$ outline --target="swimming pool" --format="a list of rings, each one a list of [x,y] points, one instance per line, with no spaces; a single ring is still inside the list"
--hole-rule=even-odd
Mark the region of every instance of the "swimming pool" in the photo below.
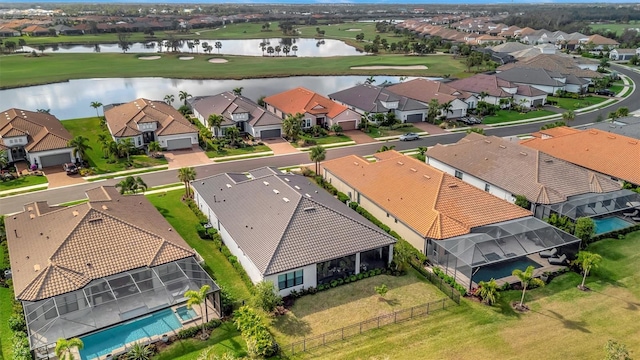
[[[182,324],[170,308],[136,319],[132,320],[81,338],[85,347],[80,352],[81,360],[91,360],[110,353],[126,344],[157,335],[159,335],[180,329]]]
[[[477,283],[481,281],[488,281],[491,279],[498,279],[511,276],[514,269],[520,269],[524,271],[528,266],[532,266],[537,269],[542,266],[526,257],[499,263],[480,268],[473,277],[473,281]]]
[[[179,307],[176,309],[176,313],[178,316],[183,322],[191,320],[197,317],[197,314],[192,307],[190,310],[187,306],[181,306],[183,307]]]
[[[618,230],[626,228],[634,225],[634,224],[623,219],[615,216],[607,217],[597,219],[593,219],[595,226],[595,234],[598,235]]]

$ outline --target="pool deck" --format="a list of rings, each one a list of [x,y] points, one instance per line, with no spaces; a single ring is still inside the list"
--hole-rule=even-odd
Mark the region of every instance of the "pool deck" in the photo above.
[[[545,272],[554,272],[566,267],[567,266],[555,265],[550,264],[546,258],[542,258],[539,253],[535,253],[527,256],[527,258],[535,262],[541,266],[535,269],[533,273],[534,277],[539,277]],[[515,276],[508,276],[498,279],[496,279],[496,283],[501,287],[504,283],[515,284],[521,281]],[[474,287],[478,286],[475,282]]]

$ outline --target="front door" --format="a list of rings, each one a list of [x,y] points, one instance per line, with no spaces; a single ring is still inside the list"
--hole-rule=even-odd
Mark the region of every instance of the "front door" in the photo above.
[[[23,146],[18,146],[20,147],[12,147],[11,150],[11,155],[12,161],[15,161],[24,160],[26,156],[26,154],[25,150]]]
[[[149,142],[155,141],[155,135],[153,131],[148,131],[150,132],[143,132],[143,143],[146,144],[151,143]]]

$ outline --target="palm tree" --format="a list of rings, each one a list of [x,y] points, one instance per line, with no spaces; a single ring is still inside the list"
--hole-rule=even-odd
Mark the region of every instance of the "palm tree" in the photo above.
[[[197,54],[199,53],[198,46],[200,45],[200,41],[199,39],[195,39],[193,42],[193,44],[194,44],[196,48],[196,52]]]
[[[480,101],[484,101],[484,99],[488,96],[490,95],[487,92],[483,91],[479,93]]]
[[[6,150],[0,150],[0,168],[4,168],[9,164]]]
[[[381,148],[376,151],[376,153],[379,153],[395,149],[395,145],[387,146],[389,145],[383,145]]]
[[[427,121],[431,123],[434,123],[440,112],[440,105],[438,100],[434,98],[433,100],[432,98],[428,104]]]
[[[194,44],[193,42],[189,41],[187,43],[187,47],[189,48],[191,52],[193,52]]]
[[[297,45],[293,45],[291,48],[291,49],[294,53],[294,55],[297,55],[298,47]]]
[[[103,145],[103,151],[105,151],[107,155],[111,155],[112,157],[119,158],[120,156],[120,149],[117,142],[112,140]]]
[[[281,51],[281,46],[277,45],[274,49],[277,54],[278,57]]]
[[[210,54],[213,49],[213,46],[209,45],[207,45],[205,49],[206,52]]]
[[[218,55],[220,52],[221,47],[222,49],[222,43],[220,41],[216,41],[214,45],[217,50],[218,50]]]
[[[284,133],[286,138],[292,141],[296,141],[298,139],[299,135],[302,130],[302,124],[303,114],[299,113],[293,115],[291,114],[287,115],[282,124],[282,129]]]
[[[102,103],[98,101],[93,101],[95,102],[91,102],[90,106],[94,108],[96,110],[96,114],[98,118],[99,116],[99,114],[98,109],[103,105]]]
[[[147,184],[139,177],[134,178],[133,176],[128,176],[114,186],[119,189],[120,194],[124,194],[128,192],[135,194],[139,189],[143,192],[147,190]]]
[[[617,109],[616,112],[619,117],[625,117],[629,115],[629,109],[626,107],[621,107]]]
[[[195,305],[199,305],[202,321],[202,331],[201,338],[204,339],[206,338],[205,329],[205,324],[204,307],[206,307],[206,302],[207,294],[210,289],[210,285],[203,285],[198,291],[192,290],[186,291],[183,296],[187,298],[187,308],[191,309]]]
[[[453,113],[452,107],[453,109],[452,101],[448,101],[440,105],[440,108],[442,112],[445,117],[450,113],[454,114]]]
[[[268,46],[270,47],[267,47],[267,53],[272,56],[275,51],[273,47],[272,46]]]
[[[566,122],[570,122],[574,120],[575,118],[575,112],[572,110],[568,110],[562,114],[562,119]]]
[[[370,76],[365,80],[365,84],[370,84],[368,85],[375,83],[376,81],[374,76]]]
[[[118,154],[122,155],[126,154],[127,158],[127,161],[130,161],[130,153],[134,150],[135,146],[132,139],[130,138],[125,138],[127,139],[120,140],[117,144]]]
[[[518,269],[513,270],[512,275],[517,277],[520,281],[523,288],[522,296],[519,304],[519,308],[523,307],[524,298],[527,287],[532,285],[542,287],[546,284],[542,280],[533,277],[534,267],[532,266],[528,266],[525,271]]]
[[[220,136],[221,132],[221,124],[223,123],[224,119],[221,115],[217,114],[210,114],[207,120],[207,123],[210,128],[214,128],[217,129],[217,135],[215,136]]]
[[[243,87],[237,87],[232,90],[234,94],[234,95],[239,96],[243,95],[242,94]]]
[[[178,176],[179,180],[185,184],[185,189],[186,197],[190,197],[190,191],[189,182],[195,180],[196,174],[196,172],[194,168],[190,167],[183,167],[178,170]]]
[[[282,52],[286,55],[284,56],[288,56],[288,55],[290,51],[290,47],[285,45],[284,47],[283,45]]]
[[[161,151],[161,147],[158,141],[151,141],[148,145],[148,149],[149,153],[155,153]]]
[[[491,278],[489,282],[481,281],[478,283],[479,287],[476,292],[476,293],[485,303],[489,305],[493,305],[497,300],[499,296],[498,290],[498,286],[495,279]]]
[[[179,98],[182,102],[183,100],[183,105],[186,106],[187,104],[187,99],[192,96],[192,95],[185,91],[180,91],[179,94]]]
[[[56,357],[61,360],[69,360],[74,359],[70,352],[75,348],[79,350],[83,348],[84,345],[81,339],[76,338],[72,338],[68,340],[64,339],[65,338],[61,338],[57,340],[55,350]]]
[[[326,151],[323,146],[318,145],[312,148],[311,147],[310,156],[310,160],[315,162],[316,175],[317,174],[319,174],[319,166],[320,162],[325,160],[326,156]]]
[[[231,144],[231,145],[235,146],[238,138],[239,138],[240,134],[240,130],[235,126],[231,126],[227,128],[226,127],[225,136],[230,140]]]
[[[612,111],[608,113],[608,116],[611,120],[611,122],[615,122],[615,120],[619,117],[617,111]]]
[[[112,141],[110,137],[105,133],[101,133],[99,134],[98,135],[98,140],[101,146],[101,150],[103,151],[103,158],[108,158],[109,153],[108,148],[109,150],[109,143]]]
[[[207,42],[202,42],[201,44],[203,48],[203,51],[206,52],[207,47],[208,49],[209,43]]]
[[[426,156],[425,155],[428,149],[427,147],[418,147],[417,149],[419,154],[422,156]]]
[[[597,268],[602,258],[599,254],[589,252],[585,251],[580,251],[575,262],[583,271],[583,277],[582,282],[579,288],[583,290],[585,289],[585,284],[586,278],[592,268]]]
[[[174,95],[170,94],[164,97],[164,100],[167,104],[172,105],[172,104],[175,100],[175,99]]]
[[[85,155],[87,150],[93,149],[87,143],[89,139],[81,135],[76,136],[68,142],[68,146],[73,148],[72,153],[74,157],[84,160]]]

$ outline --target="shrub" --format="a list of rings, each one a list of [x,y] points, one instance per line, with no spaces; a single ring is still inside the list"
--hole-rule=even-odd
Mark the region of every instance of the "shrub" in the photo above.
[[[369,270],[368,273],[369,277],[375,276],[376,275],[376,271],[373,269],[371,270]]]
[[[354,210],[356,210],[358,207],[360,205],[356,202],[350,202],[349,205],[350,208]]]
[[[31,360],[32,358],[29,345],[29,342],[27,338],[27,333],[19,331],[14,333],[12,340],[12,344],[13,360]]]
[[[254,294],[252,298],[252,305],[265,311],[266,312],[270,313],[274,311],[276,307],[282,305],[282,297],[277,293],[275,288],[273,282],[269,281],[261,281],[255,285],[255,289]]]
[[[347,277],[344,279],[344,283],[347,284],[351,282],[351,278],[349,277]]]
[[[337,280],[333,280],[330,282],[330,286],[333,288],[337,286],[338,285]]]
[[[317,290],[320,291],[321,291],[325,290],[325,286],[324,284],[320,284],[317,286]]]
[[[344,284],[344,280],[343,278],[339,278],[338,280],[337,278],[337,284],[340,285]]]
[[[261,317],[252,309],[246,306],[243,306],[234,313],[234,323],[239,331],[241,332],[243,338],[247,344],[247,350],[251,357],[270,357],[278,353],[279,347],[275,340],[264,324]]]
[[[177,336],[180,339],[186,339],[190,338],[195,337],[200,330],[200,327],[195,326],[188,328],[182,329],[178,331]]]
[[[357,277],[356,275],[351,275],[349,278],[351,282],[353,282],[359,279]]]
[[[359,273],[358,275],[357,273],[357,279],[360,280],[364,278],[364,274],[363,273]]]
[[[214,319],[210,321],[206,323],[205,324],[205,329],[210,330],[216,329],[217,328],[221,326],[222,322],[218,319]]]
[[[208,235],[210,239],[214,239],[215,236],[218,235],[218,230],[212,227],[206,230]]]
[[[341,192],[338,192],[337,196],[338,200],[342,202],[343,203],[348,203],[350,199],[347,195]]]
[[[208,233],[204,226],[200,223],[199,222],[196,226],[196,230],[198,234],[198,236],[202,239],[208,239],[210,238]]]
[[[374,275],[378,275],[381,274],[383,269],[378,268],[376,269],[372,271],[374,271]]]
[[[11,330],[15,332],[26,332],[27,330],[26,323],[23,315],[19,313],[14,312],[10,317],[8,321],[8,324]]]
[[[317,291],[318,290],[314,287],[309,287],[307,291],[310,294],[315,294]]]

